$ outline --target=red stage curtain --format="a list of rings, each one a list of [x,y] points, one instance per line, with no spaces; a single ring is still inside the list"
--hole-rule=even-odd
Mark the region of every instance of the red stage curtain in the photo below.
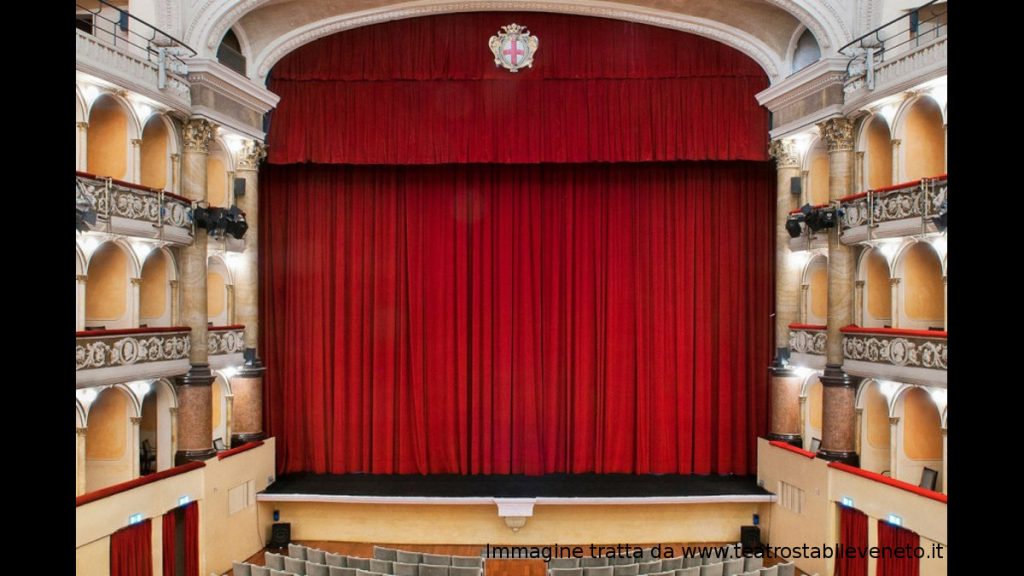
[[[877,576],[919,576],[920,572],[919,564],[920,560],[915,553],[920,545],[920,539],[917,533],[881,520],[878,520],[878,545],[882,553],[877,560]],[[895,557],[893,553],[897,548],[903,551],[900,558]]]
[[[433,16],[389,22],[338,33],[300,48],[282,59],[271,72],[270,89],[282,98],[273,113],[268,138],[270,163],[404,164],[675,161],[680,160],[767,160],[768,113],[756,103],[755,94],[769,86],[767,77],[754,61],[735,49],[703,37],[635,23],[559,14],[482,12]],[[513,20],[526,25],[541,41],[533,68],[513,73],[495,67],[486,39]]]
[[[755,436],[765,433],[767,370],[772,342],[774,172],[765,163],[708,163],[414,167],[266,166],[261,175],[261,214],[260,239],[267,427],[278,442],[278,465],[282,471],[394,473],[751,473],[756,461]]]
[[[199,576],[199,539],[198,535],[199,525],[199,501],[193,501],[184,507],[184,542],[185,550],[184,556],[185,572],[186,576]]]
[[[162,530],[162,556],[163,574],[167,575],[171,575],[175,574],[175,533],[176,529],[175,510],[171,510],[163,515]]]
[[[868,517],[862,512],[856,509],[840,505],[840,528],[839,543],[844,549],[844,554],[836,560],[835,576],[867,576],[868,562],[867,550],[868,546]],[[851,553],[847,548],[856,549]]]
[[[110,576],[152,576],[153,572],[152,551],[152,535],[151,520],[148,519],[142,522],[129,526],[113,533],[110,538]]]

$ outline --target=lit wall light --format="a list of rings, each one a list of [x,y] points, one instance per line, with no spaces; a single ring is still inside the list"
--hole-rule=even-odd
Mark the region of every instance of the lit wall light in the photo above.
[[[185,496],[181,496],[178,500],[178,507],[186,505],[191,501],[189,496],[187,495],[183,495]]]
[[[788,257],[788,263],[792,268],[801,269],[806,265],[811,256],[810,252],[805,250],[800,251],[791,251]]]
[[[232,153],[232,154],[236,154],[243,148],[245,143],[243,138],[239,136],[231,134],[225,135],[225,141],[227,146]]]
[[[940,408],[940,410],[946,406],[947,400],[947,390],[940,388],[931,388],[929,392],[936,406]]]
[[[947,247],[947,241],[945,235],[940,235],[933,237],[930,241],[933,247],[941,259],[945,258]]]
[[[225,378],[230,380],[232,378],[238,373],[238,367],[227,367],[220,371]]]
[[[92,104],[99,95],[100,91],[96,86],[89,84],[85,84],[82,89],[82,93],[88,105],[91,106]]]
[[[879,381],[879,389],[882,394],[885,395],[887,399],[891,401],[891,400],[894,395],[900,388],[900,384],[896,382],[883,380],[884,381]]]
[[[142,522],[144,518],[141,513],[130,514],[128,521],[129,525],[136,524]]]
[[[805,367],[794,367],[793,369],[796,373],[799,378],[805,378],[815,372],[813,369]]]
[[[131,242],[132,247],[140,263],[144,263],[149,254],[155,247],[153,244],[138,240],[133,239]]]
[[[888,239],[886,240],[881,240],[877,242],[876,247],[886,258],[891,264],[901,242],[900,240],[892,239]]]
[[[140,122],[144,124],[151,114],[152,114],[153,110],[149,105],[142,103],[136,103],[135,106]]]
[[[943,83],[941,84],[937,84],[928,91],[928,95],[935,99],[941,109],[945,109],[947,101],[947,85]]]
[[[887,517],[887,522],[893,525],[898,526],[902,526],[902,519],[900,516],[893,514],[889,514]]]
[[[810,134],[801,134],[793,137],[795,149],[801,159],[802,159],[809,148],[812,137]]]
[[[136,394],[137,397],[142,398],[149,392],[150,388],[150,381],[133,381],[128,384],[128,387],[132,389]]]
[[[854,501],[853,499],[849,497],[843,496],[841,499],[841,504],[846,507],[854,507]]]
[[[90,254],[98,247],[99,243],[99,239],[95,235],[85,234],[82,242],[82,246],[83,250],[86,254]]]
[[[893,102],[882,107],[878,110],[878,114],[885,118],[887,124],[891,130],[893,123],[897,109],[897,105]]]
[[[76,391],[76,395],[82,403],[87,405],[91,403],[98,395],[97,391],[93,388],[84,388]]]

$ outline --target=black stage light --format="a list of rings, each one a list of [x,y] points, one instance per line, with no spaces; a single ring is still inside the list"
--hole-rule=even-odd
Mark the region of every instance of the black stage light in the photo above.
[[[945,232],[947,228],[947,217],[948,213],[947,206],[947,201],[944,201],[937,216],[933,217],[932,221],[936,227],[940,232]]]
[[[806,217],[805,221],[808,227],[815,232],[823,229],[835,227],[837,218],[836,211],[831,208],[813,209]]]
[[[79,231],[89,231],[91,227],[96,225],[97,217],[92,201],[82,191],[81,184],[76,182],[76,229]]]
[[[211,223],[211,213],[210,209],[202,207],[197,207],[193,209],[192,218],[197,229],[201,228],[209,230]]]
[[[802,230],[800,223],[804,218],[802,214],[800,215],[792,215],[788,217],[786,222],[785,227],[791,238],[797,238],[801,236]]]
[[[227,217],[226,232],[233,237],[237,239],[242,239],[247,231],[248,227],[244,214],[237,206],[232,206],[227,213]]]

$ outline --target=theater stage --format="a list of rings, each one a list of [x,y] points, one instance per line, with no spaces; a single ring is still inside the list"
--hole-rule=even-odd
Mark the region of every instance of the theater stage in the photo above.
[[[291,522],[293,540],[443,544],[527,543],[540,545],[557,543],[572,544],[631,542],[738,542],[740,525],[750,525],[757,514],[765,535],[770,505],[776,497],[757,485],[755,476],[706,476],[598,474],[523,476],[395,475],[336,475],[290,474],[281,476],[258,496],[261,519],[268,529],[274,510],[279,512],[281,522]]]

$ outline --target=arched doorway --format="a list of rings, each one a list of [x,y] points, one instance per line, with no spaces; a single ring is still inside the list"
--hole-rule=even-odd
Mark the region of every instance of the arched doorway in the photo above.
[[[134,400],[128,391],[119,387],[110,387],[101,390],[89,407],[86,437],[86,490],[91,491],[133,479],[137,452],[131,417],[136,415]]]

